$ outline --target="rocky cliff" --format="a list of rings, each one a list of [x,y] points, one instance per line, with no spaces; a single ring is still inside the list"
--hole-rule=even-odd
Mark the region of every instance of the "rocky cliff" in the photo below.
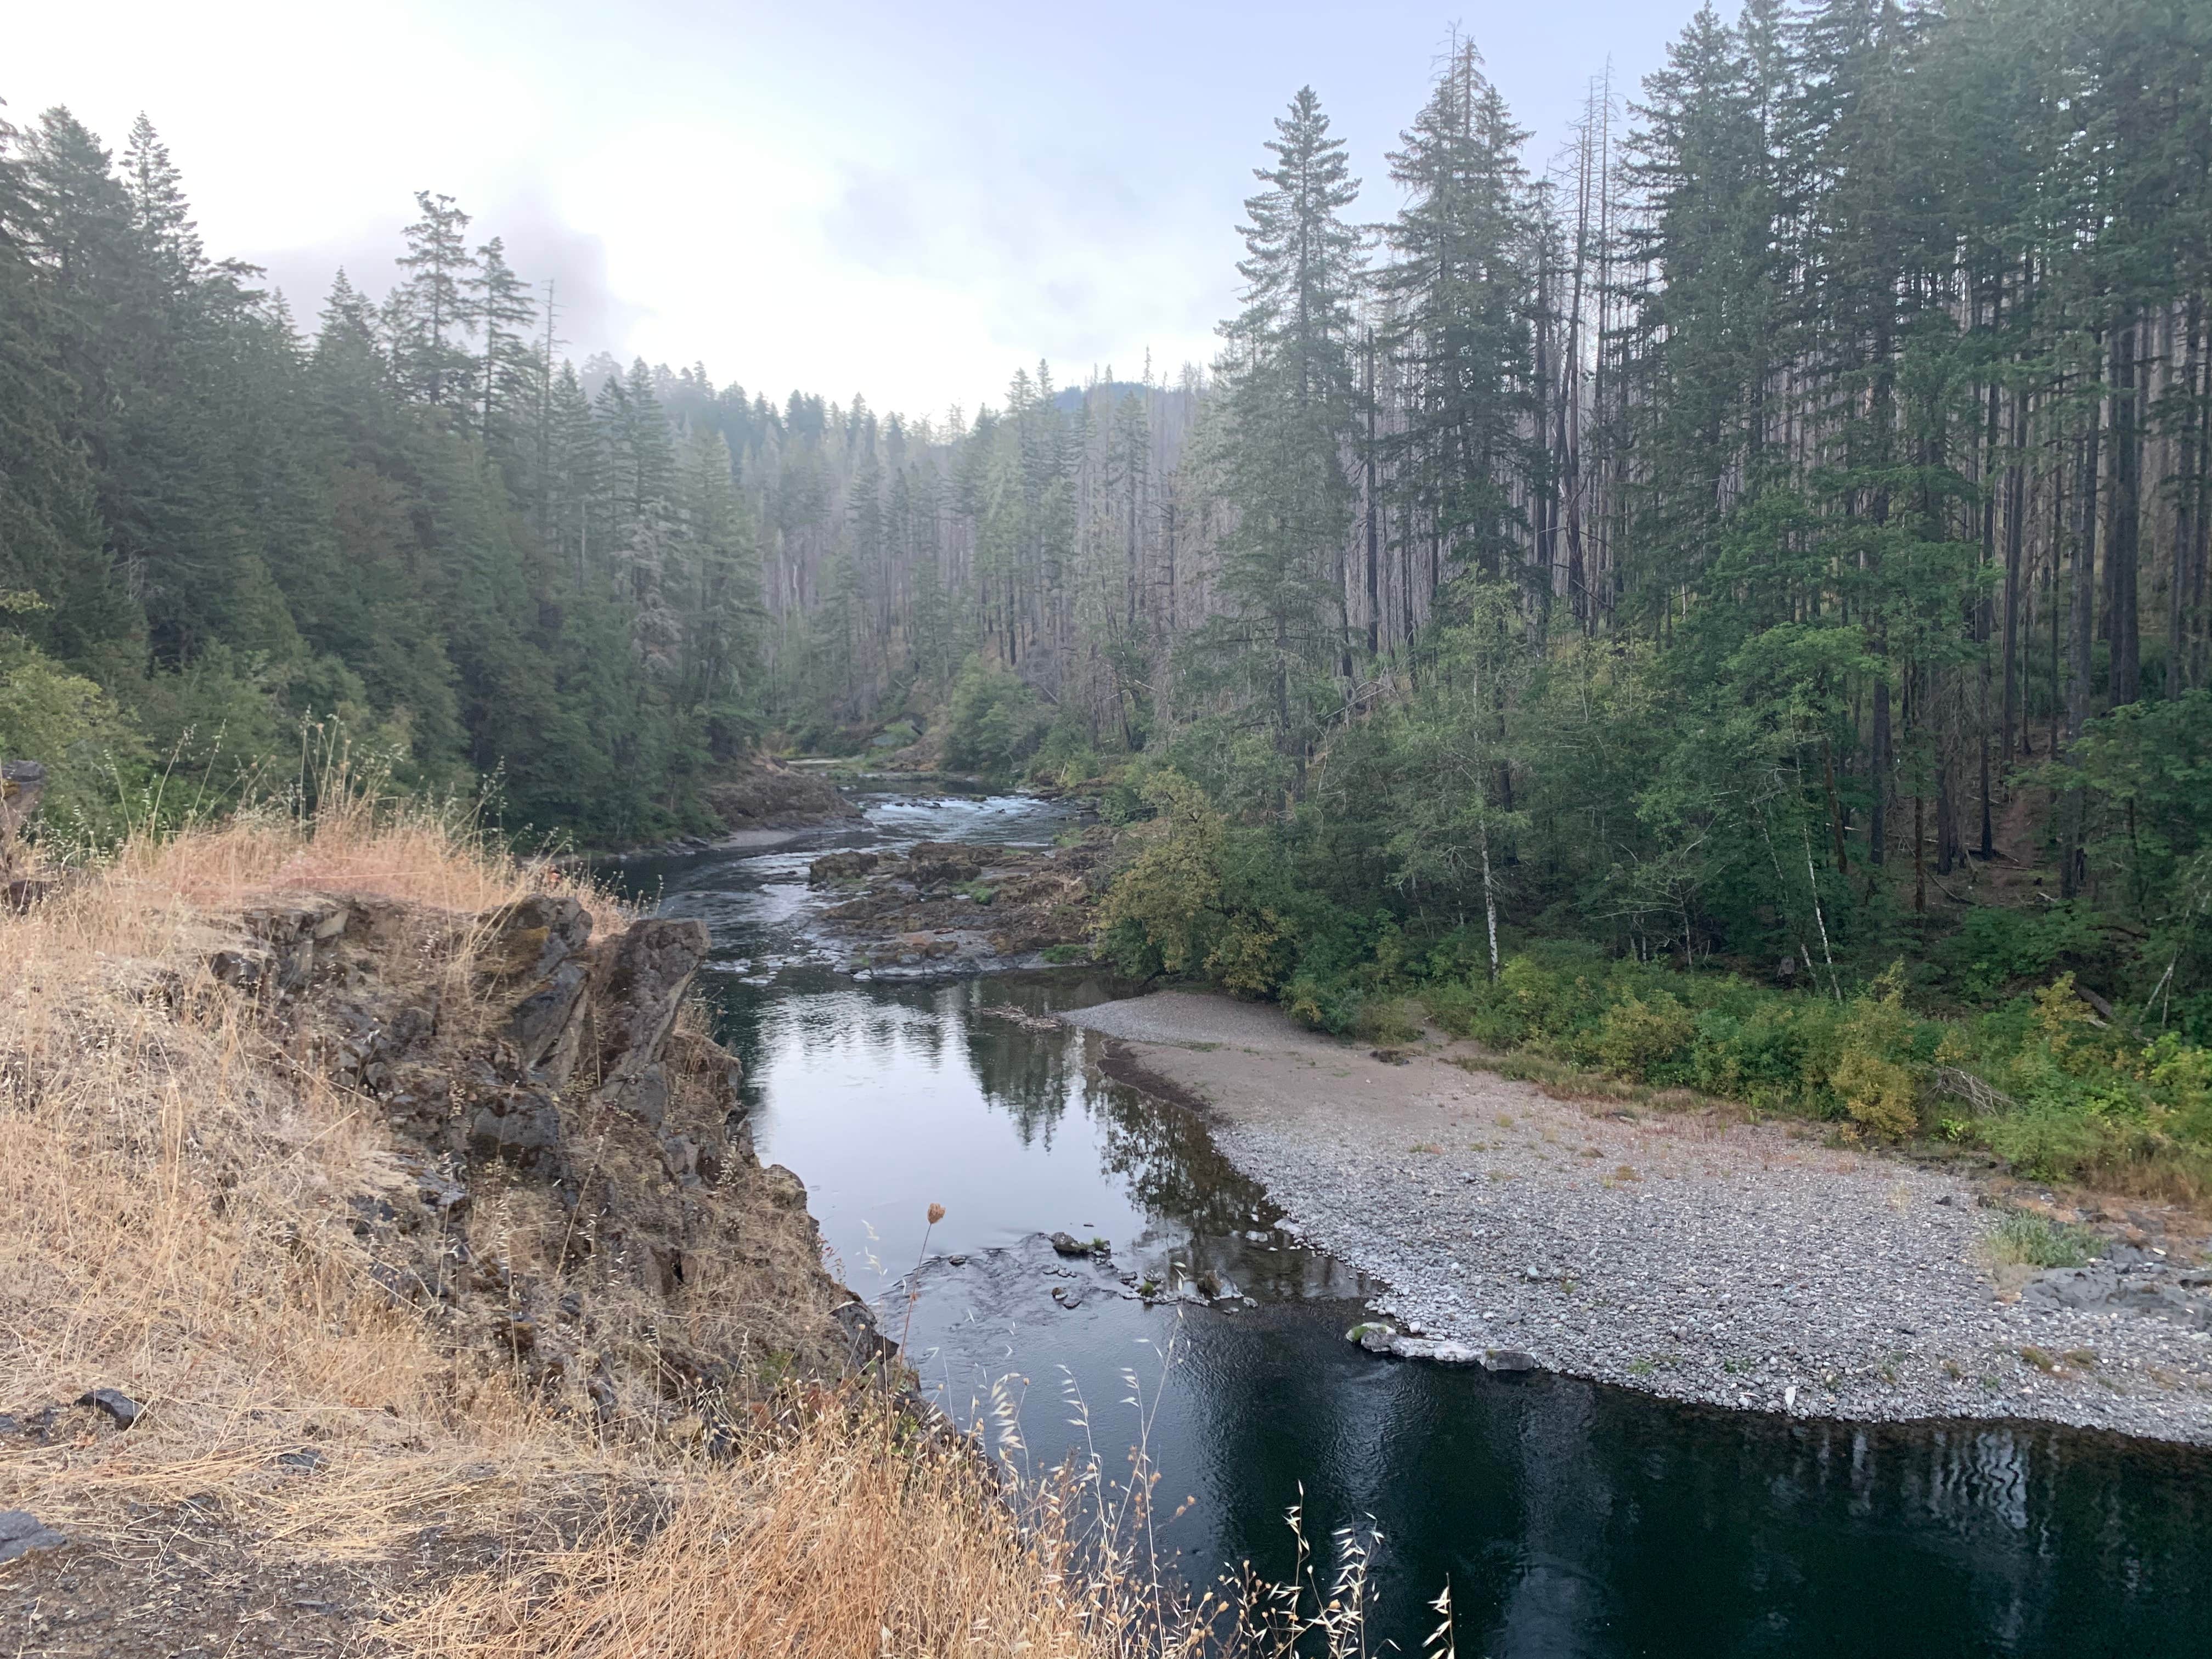
[[[421,1310],[462,1345],[489,1350],[563,1407],[634,1424],[683,1424],[710,1435],[733,1401],[763,1394],[791,1374],[834,1375],[873,1355],[866,1316],[823,1268],[820,1241],[797,1177],[755,1158],[744,1121],[738,1061],[700,1030],[684,1000],[709,943],[699,921],[641,919],[596,939],[591,914],[573,896],[538,894],[481,916],[458,916],[364,894],[328,893],[248,909],[241,943],[210,963],[215,976],[258,1000],[262,1017],[298,1063],[327,1073],[381,1115],[392,1133],[392,1181],[348,1198],[354,1232],[370,1244],[373,1277],[392,1300]]]

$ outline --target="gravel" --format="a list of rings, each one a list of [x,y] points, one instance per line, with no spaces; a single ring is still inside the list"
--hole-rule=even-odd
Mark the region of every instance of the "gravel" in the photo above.
[[[1301,1030],[1272,1008],[1165,992],[1066,1017],[1130,1045],[1124,1060],[1209,1109],[1221,1151],[1267,1188],[1303,1237],[1392,1287],[1373,1304],[1398,1328],[1395,1352],[1447,1361],[1522,1352],[1547,1369],[1688,1401],[1746,1409],[1854,1419],[2034,1419],[2166,1440],[2212,1443],[2212,1285],[2193,1240],[2136,1235],[2089,1270],[1992,1273],[1984,1243],[2003,1212],[1998,1199],[1961,1173],[1824,1144],[1816,1126],[1733,1123],[1707,1113],[1553,1100],[1533,1085],[1452,1063],[1468,1054],[1433,1043],[1386,1059]]]

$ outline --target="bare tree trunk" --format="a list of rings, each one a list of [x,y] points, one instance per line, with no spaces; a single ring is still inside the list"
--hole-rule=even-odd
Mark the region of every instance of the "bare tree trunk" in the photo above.
[[[2132,318],[2115,329],[2111,349],[2112,447],[2109,522],[2106,541],[2106,631],[2111,642],[2110,706],[2116,708],[2136,702],[2140,697],[2139,578],[2141,437],[2139,383],[2145,359],[2137,353],[2137,333],[2142,320]]]
[[[1871,794],[1869,828],[1869,863],[1881,866],[1886,860],[1887,809],[1893,743],[1891,695],[1886,672],[1878,672],[1873,684],[1869,761]]]
[[[1379,580],[1379,535],[1377,492],[1375,338],[1371,326],[1366,332],[1364,368],[1366,441],[1364,457],[1364,491],[1365,580],[1367,608],[1366,647],[1370,664],[1380,654],[1381,617]]]
[[[2022,739],[2021,749],[2025,750],[2025,732],[2022,726],[2019,654],[2022,569],[2027,511],[2027,470],[2024,453],[2028,410],[2027,392],[2023,389],[2015,392],[2012,404],[2011,442],[2015,453],[2007,471],[2003,616],[2002,747],[2008,759],[2014,753],[2015,733]]]
[[[2078,763],[2075,751],[2088,715],[2095,603],[2095,546],[2099,525],[2097,508],[2101,431],[2100,411],[2091,404],[2088,431],[2080,441],[2075,497],[2076,529],[2071,547],[2072,585],[2066,726],[2069,764]],[[2085,828],[2086,795],[2077,782],[2066,791],[2064,863],[2062,871],[2062,896],[2070,899],[2081,891],[2086,870]]]

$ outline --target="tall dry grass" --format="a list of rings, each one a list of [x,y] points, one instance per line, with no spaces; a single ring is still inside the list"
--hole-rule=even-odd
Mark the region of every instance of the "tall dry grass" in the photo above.
[[[112,1386],[149,1408],[127,1437],[27,1451],[0,1464],[1,1502],[32,1507],[90,1539],[114,1531],[127,1504],[210,1492],[286,1534],[314,1532],[321,1548],[374,1553],[388,1541],[385,1519],[427,1507],[513,1509],[515,1485],[498,1467],[544,1462],[533,1408],[501,1377],[459,1363],[424,1321],[376,1292],[346,1201],[397,1184],[391,1139],[368,1104],[291,1061],[258,1024],[252,1002],[217,985],[205,967],[211,953],[240,942],[242,907],[305,890],[365,890],[465,915],[490,908],[553,877],[519,866],[436,817],[344,796],[307,823],[273,811],[127,842],[23,915],[0,914],[0,1405],[21,1413]],[[309,1440],[328,1450],[328,1480],[286,1483],[270,1459]],[[346,1516],[343,1528],[306,1512]]]
[[[1186,1606],[1132,1543],[1146,1486],[1110,1499],[1098,1476],[1009,1486],[973,1447],[917,1430],[879,1395],[842,1388],[790,1399],[729,1455],[708,1460],[695,1437],[607,1434],[550,1412],[518,1378],[446,1340],[434,1320],[380,1293],[347,1200],[397,1187],[396,1148],[374,1106],[294,1061],[205,963],[240,939],[245,907],[308,890],[377,894],[466,917],[559,885],[614,924],[620,907],[548,866],[524,866],[444,817],[335,791],[311,818],[273,810],[130,840],[25,915],[0,914],[0,1409],[20,1413],[114,1387],[147,1408],[127,1434],[77,1410],[75,1435],[0,1452],[0,1507],[27,1507],[94,1549],[157,1547],[179,1501],[223,1518],[264,1566],[395,1560],[432,1525],[489,1547],[499,1568],[416,1575],[413,1604],[384,1607],[379,1650],[454,1659],[658,1659],[658,1656],[1026,1656],[1026,1659],[1133,1659],[1223,1646],[1287,1655],[1302,1635],[1329,1653],[1358,1653],[1357,1609],[1315,1584],[1285,1592],[1252,1586]],[[320,1461],[308,1480],[278,1460],[310,1446]]]

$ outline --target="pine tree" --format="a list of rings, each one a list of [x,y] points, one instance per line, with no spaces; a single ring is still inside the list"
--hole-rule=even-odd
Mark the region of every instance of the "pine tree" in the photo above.
[[[718,432],[703,428],[695,432],[684,448],[683,490],[694,586],[685,610],[687,627],[684,698],[700,722],[706,750],[718,763],[742,758],[758,729],[764,690],[760,659],[764,620],[758,553],[750,510],[735,488],[728,446]]]
[[[1395,444],[1398,474],[1429,534],[1429,594],[1433,604],[1449,568],[1473,567],[1490,576],[1529,576],[1520,565],[1513,482],[1523,465],[1531,370],[1525,214],[1528,185],[1517,153],[1527,135],[1512,123],[1472,43],[1461,43],[1389,164],[1407,200],[1387,230],[1393,260],[1381,279],[1392,308],[1391,347],[1410,383],[1404,426]]]
[[[475,313],[469,292],[479,263],[468,251],[465,234],[471,218],[448,196],[424,191],[415,195],[421,217],[404,229],[409,251],[396,262],[410,275],[393,294],[390,303],[396,368],[408,394],[433,408],[468,408],[474,381],[471,356],[463,343],[474,326]]]
[[[476,429],[488,453],[507,467],[510,482],[519,482],[525,456],[525,437],[543,400],[541,378],[544,368],[530,337],[537,313],[529,286],[507,265],[501,238],[495,237],[477,249],[477,269],[465,279],[470,310],[483,332],[482,355],[476,369]]]
[[[94,478],[82,448],[70,439],[79,389],[58,366],[62,325],[31,257],[40,230],[14,128],[0,122],[0,645],[10,633],[73,665],[111,674],[134,665],[131,641],[140,625],[136,607],[112,572],[103,548]]]
[[[1353,391],[1350,355],[1358,235],[1340,216],[1358,191],[1311,88],[1298,93],[1267,145],[1276,164],[1255,173],[1267,188],[1247,202],[1244,310],[1222,330],[1226,344],[1216,373],[1225,391],[1215,461],[1216,489],[1236,518],[1223,543],[1219,590],[1229,608],[1199,650],[1224,655],[1265,712],[1277,751],[1297,771],[1312,737],[1318,689],[1312,682],[1337,665],[1344,641],[1342,562],[1352,498],[1343,461],[1352,430]]]

